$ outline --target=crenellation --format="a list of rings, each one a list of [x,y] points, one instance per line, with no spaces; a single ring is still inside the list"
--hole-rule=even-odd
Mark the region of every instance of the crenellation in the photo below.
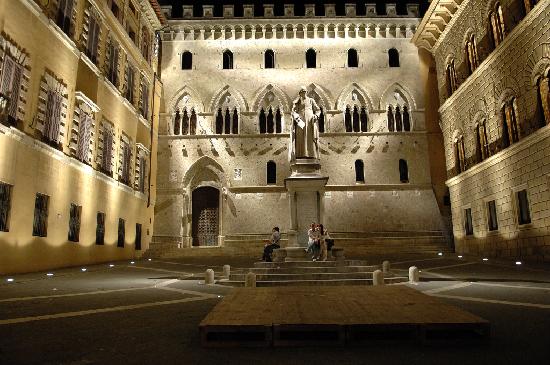
[[[391,17],[396,17],[397,15],[397,9],[396,4],[392,3],[386,3],[385,6],[386,12],[386,16]]]
[[[207,19],[209,18],[213,18],[214,16],[214,6],[212,5],[202,5],[203,13],[202,12],[202,17]]]
[[[274,12],[274,5],[272,4],[263,4],[264,15],[264,18],[273,18],[275,17]]]
[[[346,3],[345,6],[345,16],[348,17],[355,17],[356,15],[356,5],[353,3]]]
[[[324,9],[325,7],[325,17],[336,17],[336,9],[335,4],[325,4]]]
[[[305,14],[304,12],[305,17],[311,18],[316,16],[315,9],[315,4],[305,4]]]
[[[223,5],[223,17],[226,18],[233,18],[234,16],[234,5]]]

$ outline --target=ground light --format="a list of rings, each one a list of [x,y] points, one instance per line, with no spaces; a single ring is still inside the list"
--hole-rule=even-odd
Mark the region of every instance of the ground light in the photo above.
[[[109,268],[110,266],[111,268],[115,266],[114,264],[109,264]]]
[[[439,256],[443,256],[443,253],[439,252],[438,255]]]
[[[12,282],[15,280],[12,278],[7,278],[6,281],[8,282]]]
[[[520,261],[516,261],[515,264],[518,265],[522,265],[522,262]]]
[[[51,273],[47,273],[46,275],[49,277],[53,276],[55,274]]]
[[[87,270],[87,268],[81,268],[81,269],[82,272],[86,272]]]
[[[481,260],[485,261],[488,261],[488,258],[484,258]]]
[[[131,260],[130,264],[134,264],[136,262],[132,261]]]
[[[148,261],[152,261],[151,257],[150,259],[149,257]]]
[[[458,258],[461,259],[464,257],[462,255],[458,255]]]

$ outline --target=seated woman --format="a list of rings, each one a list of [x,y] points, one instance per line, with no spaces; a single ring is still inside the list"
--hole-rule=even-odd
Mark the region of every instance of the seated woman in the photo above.
[[[271,262],[272,261],[272,257],[271,257],[274,249],[279,249],[280,247],[280,236],[279,227],[273,227],[272,232],[271,239],[265,242],[264,250],[262,260],[267,262]]]

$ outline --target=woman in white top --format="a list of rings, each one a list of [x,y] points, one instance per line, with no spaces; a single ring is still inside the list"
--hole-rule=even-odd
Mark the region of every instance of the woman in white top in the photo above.
[[[324,261],[328,260],[327,259],[328,253],[327,248],[327,244],[326,240],[331,238],[330,237],[328,231],[325,230],[323,225],[321,223],[320,225],[320,253],[319,260]]]

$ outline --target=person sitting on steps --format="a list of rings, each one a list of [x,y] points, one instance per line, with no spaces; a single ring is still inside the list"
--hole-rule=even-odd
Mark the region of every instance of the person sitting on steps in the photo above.
[[[313,250],[313,246],[315,242],[315,231],[316,223],[312,222],[308,231],[308,244],[306,250],[305,248],[306,253],[311,254],[312,254]]]
[[[268,262],[272,262],[272,257],[271,257],[274,249],[279,249],[280,247],[280,239],[281,235],[280,234],[279,227],[274,227],[272,230],[272,234],[270,240],[266,240],[264,247],[264,250],[262,260]]]

